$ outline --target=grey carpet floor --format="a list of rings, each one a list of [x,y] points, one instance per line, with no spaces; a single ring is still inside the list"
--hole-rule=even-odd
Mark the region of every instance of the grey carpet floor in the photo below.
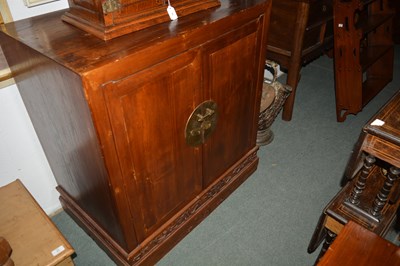
[[[308,243],[323,208],[339,190],[345,167],[362,127],[400,87],[400,47],[396,45],[393,81],[357,115],[351,115],[342,123],[336,123],[334,85],[333,60],[327,57],[319,58],[302,69],[302,76],[297,91],[293,119],[289,122],[282,121],[279,115],[272,127],[275,137],[271,144],[261,147],[259,151],[260,162],[257,171],[210,215],[159,262],[158,266],[201,265],[269,265],[273,266],[312,265],[318,252],[307,254]],[[76,250],[75,265],[115,265],[101,250],[63,211],[52,219]],[[284,75],[281,80],[286,80]]]

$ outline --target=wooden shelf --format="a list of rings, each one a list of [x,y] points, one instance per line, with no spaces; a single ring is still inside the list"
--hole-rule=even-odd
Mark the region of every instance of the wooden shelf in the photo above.
[[[393,46],[388,46],[390,45],[382,46],[371,46],[363,48],[361,52],[360,53],[360,63],[363,72],[367,71],[369,67],[370,67],[389,51],[393,50]]]
[[[370,15],[367,20],[362,20],[357,23],[356,24],[355,28],[357,29],[361,29],[364,36],[383,24],[388,21],[392,19],[394,15],[393,13],[388,13],[390,14],[382,14]]]
[[[364,106],[371,100],[380,92],[380,88],[382,88],[386,86],[392,79],[393,78],[385,77],[372,77],[363,82],[362,91],[363,91],[362,96],[362,106]]]
[[[367,5],[371,4],[373,2],[377,0],[361,0],[360,3],[361,3],[360,8]],[[346,2],[351,2],[351,0],[349,0]]]
[[[337,121],[343,122],[348,114],[356,114],[392,80],[394,53],[392,35],[392,21],[395,14],[389,5],[389,0],[336,0],[334,3],[334,31],[335,35],[334,44],[335,68],[336,109],[337,117]]]

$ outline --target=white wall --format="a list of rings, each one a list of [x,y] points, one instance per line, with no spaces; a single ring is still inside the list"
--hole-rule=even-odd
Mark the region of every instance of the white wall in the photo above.
[[[19,178],[48,215],[61,207],[58,198],[58,194],[55,189],[56,183],[48,163],[21,98],[16,85],[12,85],[5,88],[0,89],[0,186],[7,184]],[[68,0],[61,0],[29,8],[24,5],[23,0],[7,0],[14,21],[66,8],[68,8]]]
[[[14,21],[19,20],[30,17],[39,15],[58,10],[68,8],[68,0],[58,0],[44,4],[32,7],[29,8],[24,5],[24,1],[22,0],[7,0],[8,5]]]

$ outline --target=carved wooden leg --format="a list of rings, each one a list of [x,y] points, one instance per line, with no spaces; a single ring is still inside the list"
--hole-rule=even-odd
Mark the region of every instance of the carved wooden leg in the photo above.
[[[368,175],[370,172],[374,163],[376,162],[375,157],[369,155],[364,159],[364,164],[361,170],[361,172],[355,185],[348,200],[353,204],[356,205],[360,204],[359,203],[359,198],[363,192],[364,191]]]
[[[379,217],[383,208],[387,201],[388,197],[388,196],[395,181],[398,177],[400,173],[400,169],[395,167],[391,167],[385,182],[383,186],[377,195],[373,203],[373,206],[371,210],[371,214],[376,217]]]
[[[329,230],[327,230],[327,234],[324,242],[320,252],[316,260],[314,265],[317,265],[319,261],[326,252],[330,246],[333,242],[337,235],[331,231]]]

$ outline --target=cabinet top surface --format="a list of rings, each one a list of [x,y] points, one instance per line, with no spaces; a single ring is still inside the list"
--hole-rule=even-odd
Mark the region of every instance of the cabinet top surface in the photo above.
[[[171,44],[170,50],[172,54],[180,50],[188,49],[188,40],[194,44],[206,38],[197,34],[199,29],[203,27],[203,34],[205,26],[216,25],[222,29],[230,25],[231,17],[235,15],[245,20],[244,10],[251,10],[252,15],[265,13],[263,6],[267,4],[270,0],[241,1],[237,0],[221,0],[221,6],[181,17],[177,20],[156,25],[149,28],[122,36],[108,41],[104,41],[62,21],[61,17],[65,10],[55,12],[7,24],[1,26],[0,40],[8,36],[28,46],[42,54],[77,73],[84,73],[103,65],[116,61],[127,55],[147,50],[146,48],[163,43]],[[223,19],[227,23],[222,23]]]

